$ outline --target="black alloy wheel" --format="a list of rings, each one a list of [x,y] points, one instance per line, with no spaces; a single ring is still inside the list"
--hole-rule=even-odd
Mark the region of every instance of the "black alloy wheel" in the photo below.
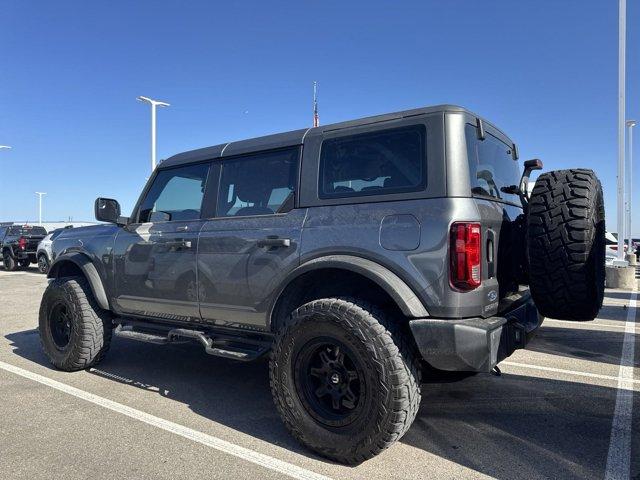
[[[72,325],[72,316],[68,305],[64,302],[59,302],[52,307],[49,313],[49,327],[51,332],[51,336],[55,345],[58,349],[63,350],[69,343],[71,337]]]
[[[304,345],[298,353],[295,363],[295,380],[298,391],[302,393],[301,400],[308,413],[320,423],[334,427],[341,427],[349,424],[361,413],[362,397],[365,393],[364,378],[362,367],[353,353],[348,347],[338,340],[330,337],[323,337],[311,341]]]

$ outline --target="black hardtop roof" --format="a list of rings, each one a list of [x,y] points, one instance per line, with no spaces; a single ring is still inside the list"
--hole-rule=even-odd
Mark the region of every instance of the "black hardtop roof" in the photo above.
[[[261,151],[287,147],[301,145],[306,135],[311,131],[325,132],[414,116],[443,112],[465,112],[477,117],[477,115],[462,107],[448,104],[413,109],[373,116],[331,124],[323,125],[317,127],[307,128],[221,144],[189,151],[177,154],[160,163],[157,168],[161,169],[218,158],[221,158]],[[499,130],[489,122],[486,123]]]

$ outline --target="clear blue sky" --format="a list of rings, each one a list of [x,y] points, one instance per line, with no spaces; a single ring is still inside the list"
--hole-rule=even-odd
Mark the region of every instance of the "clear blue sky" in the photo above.
[[[167,100],[172,106],[159,112],[159,159],[192,148],[308,126],[311,122],[311,91],[313,79],[320,82],[320,122],[326,123],[432,104],[451,103],[463,105],[495,122],[518,143],[522,159],[540,157],[548,170],[582,165],[596,170],[604,185],[609,229],[615,230],[617,59],[617,0],[445,1],[392,2],[352,1],[239,2],[119,1],[0,1],[0,143],[14,146],[12,151],[0,151],[0,220],[32,221],[37,218],[37,191],[46,191],[44,219],[92,220],[93,201],[97,195],[120,199],[125,213],[129,213],[149,172],[149,107],[134,100],[140,94]],[[640,6],[631,0],[628,6],[628,117],[639,117]],[[635,232],[640,232],[640,193],[636,198]]]

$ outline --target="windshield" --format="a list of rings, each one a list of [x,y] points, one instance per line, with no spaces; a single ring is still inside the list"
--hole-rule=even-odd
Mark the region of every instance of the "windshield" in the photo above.
[[[617,245],[617,243],[618,243],[616,238],[612,233],[608,232],[605,233],[606,243],[609,245]]]
[[[50,240],[53,240],[59,236],[65,229],[58,229],[56,230],[50,234]]]

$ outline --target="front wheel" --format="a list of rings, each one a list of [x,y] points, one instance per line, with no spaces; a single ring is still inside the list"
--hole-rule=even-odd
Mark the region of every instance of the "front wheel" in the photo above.
[[[47,256],[44,254],[42,254],[38,256],[38,268],[39,272],[43,274],[47,274],[49,270],[49,262]]]
[[[45,353],[53,365],[62,370],[69,371],[81,370],[95,365],[102,359],[109,347],[112,333],[111,315],[98,307],[86,280],[81,277],[67,277],[54,279],[46,289],[41,302],[39,314],[39,330],[41,342]]]
[[[270,378],[273,397],[283,421],[293,436],[310,449],[326,457],[343,463],[356,464],[373,457],[396,441],[408,430],[416,416],[420,403],[420,371],[418,357],[408,338],[380,311],[365,303],[353,300],[331,298],[312,301],[294,311],[287,324],[279,333],[270,359]]]

